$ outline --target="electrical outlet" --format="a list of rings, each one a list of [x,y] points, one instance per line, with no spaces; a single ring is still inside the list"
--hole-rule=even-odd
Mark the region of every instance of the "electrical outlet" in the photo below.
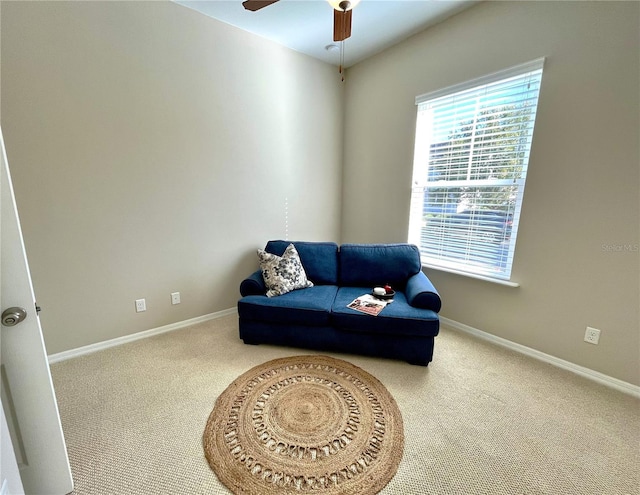
[[[139,299],[135,301],[136,308],[136,312],[142,312],[146,311],[146,304],[145,299]]]
[[[587,327],[586,330],[585,334],[584,341],[593,344],[598,344],[601,332],[599,329],[596,329],[591,327]]]
[[[171,293],[171,299],[172,305],[180,304],[181,300],[180,296],[180,292],[173,292],[175,293]]]

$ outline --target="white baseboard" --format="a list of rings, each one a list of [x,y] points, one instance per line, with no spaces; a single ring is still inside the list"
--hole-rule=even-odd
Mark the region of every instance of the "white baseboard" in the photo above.
[[[153,329],[147,330],[97,343],[66,351],[49,355],[47,360],[50,364],[88,354],[126,343],[146,338],[179,329],[199,323],[238,313],[236,307],[178,322]]]
[[[481,339],[512,350],[533,358],[572,372],[606,386],[636,397],[640,399],[640,387],[550,355],[458,322],[441,316],[440,320],[443,325],[466,333]],[[49,355],[48,360],[50,364],[85,355],[119,345],[187,327],[199,323],[238,313],[236,307],[156,328],[136,333],[58,353]]]
[[[481,339],[512,350],[563,369],[567,370],[586,378],[635,397],[640,398],[640,387],[632,384],[575,364],[525,346],[491,334],[444,317],[440,317],[440,321],[444,326],[461,331]]]

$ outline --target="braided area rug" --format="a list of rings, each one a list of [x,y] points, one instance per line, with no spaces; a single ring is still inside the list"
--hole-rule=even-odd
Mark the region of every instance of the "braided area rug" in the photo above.
[[[402,417],[394,399],[380,381],[362,369],[345,361],[325,356],[298,356],[272,360],[255,367],[241,375],[219,396],[209,417],[203,436],[204,451],[209,464],[222,483],[234,493],[255,495],[324,494],[363,495],[376,494],[387,485],[396,472],[403,453],[404,439]]]

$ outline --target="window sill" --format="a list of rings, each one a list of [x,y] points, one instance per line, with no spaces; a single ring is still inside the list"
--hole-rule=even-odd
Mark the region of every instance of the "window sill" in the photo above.
[[[506,286],[516,288],[520,287],[519,283],[507,280],[499,279],[472,273],[457,270],[434,265],[426,264],[423,263],[421,267],[435,270],[467,277],[476,279],[488,282]]]

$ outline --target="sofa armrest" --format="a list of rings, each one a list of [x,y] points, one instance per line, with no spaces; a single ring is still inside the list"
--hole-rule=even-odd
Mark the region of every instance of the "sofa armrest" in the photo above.
[[[429,309],[436,312],[439,312],[441,308],[441,300],[437,291],[431,282],[424,273],[421,271],[408,279],[405,290],[406,298],[410,305],[416,307],[424,309]]]
[[[266,292],[266,287],[263,278],[261,270],[259,269],[241,282],[240,287],[240,292],[242,296],[255,295],[264,295]]]

